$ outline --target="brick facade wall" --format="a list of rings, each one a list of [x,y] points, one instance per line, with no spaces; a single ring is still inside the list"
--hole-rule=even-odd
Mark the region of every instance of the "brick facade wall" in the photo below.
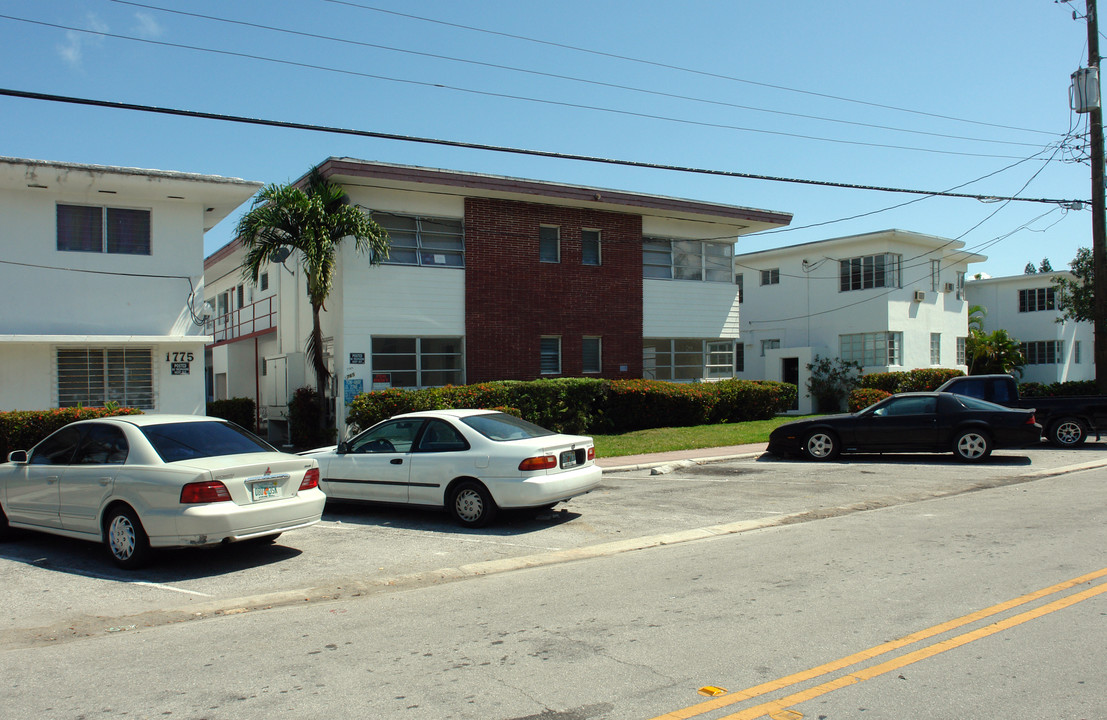
[[[560,336],[562,376],[583,376],[582,338],[600,336],[602,371],[596,378],[642,377],[643,287],[642,227],[641,216],[483,198],[465,199],[466,270],[466,380],[471,383],[503,379],[526,380],[540,378],[540,337]],[[544,225],[560,227],[560,263],[539,261],[539,228]],[[581,229],[601,231],[601,265],[582,264]]]

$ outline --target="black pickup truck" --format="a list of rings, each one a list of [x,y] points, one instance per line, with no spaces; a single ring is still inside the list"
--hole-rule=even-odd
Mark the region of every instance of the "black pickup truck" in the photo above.
[[[1090,433],[1094,433],[1098,441],[1101,428],[1107,428],[1107,396],[1069,396],[1020,398],[1017,381],[1011,375],[978,375],[952,378],[941,386],[937,390],[979,398],[1012,408],[1034,409],[1036,418],[1043,428],[1043,436],[1052,444],[1059,447],[1076,447],[1083,443]]]

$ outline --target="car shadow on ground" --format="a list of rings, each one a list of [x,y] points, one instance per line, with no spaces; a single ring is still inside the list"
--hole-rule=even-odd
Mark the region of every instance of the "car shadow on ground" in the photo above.
[[[931,465],[973,467],[1002,466],[1028,466],[1032,464],[1031,458],[1024,455],[992,455],[984,461],[970,463],[959,460],[952,455],[907,453],[852,453],[844,454],[832,460],[813,461],[798,456],[790,457],[783,457],[767,453],[757,457],[757,462],[798,463],[814,465],[825,464],[847,465],[852,464],[872,464],[905,463],[920,465]]]
[[[147,567],[129,571],[117,568],[108,557],[103,545],[30,531],[16,530],[9,541],[0,544],[0,558],[51,571],[123,582],[148,582],[165,583],[216,576],[289,560],[302,554],[302,550],[282,544],[283,536],[275,544],[247,541],[212,547],[156,549]]]
[[[495,536],[516,536],[540,531],[550,527],[565,524],[578,518],[582,515],[559,505],[551,509],[500,509],[492,523],[482,528],[467,528],[460,525],[443,510],[431,508],[416,508],[375,503],[327,500],[323,520],[364,526],[389,527],[452,534]]]

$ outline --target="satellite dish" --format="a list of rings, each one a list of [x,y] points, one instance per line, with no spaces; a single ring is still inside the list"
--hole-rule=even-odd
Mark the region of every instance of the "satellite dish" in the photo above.
[[[283,263],[290,255],[292,251],[286,246],[282,246],[272,253],[270,257],[271,262]]]

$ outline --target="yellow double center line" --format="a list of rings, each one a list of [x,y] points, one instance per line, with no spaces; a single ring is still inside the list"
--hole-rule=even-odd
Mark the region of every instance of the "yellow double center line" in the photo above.
[[[656,717],[652,720],[684,720],[767,694],[785,690],[795,685],[821,677],[982,620],[1049,596],[1107,576],[1107,568],[1096,571],[1022,596],[813,668]],[[1107,582],[974,630],[943,640],[872,666],[854,671],[816,686],[726,716],[718,720],[753,720],[772,713],[785,715],[786,708],[842,688],[879,676],[1062,609],[1107,592]]]

